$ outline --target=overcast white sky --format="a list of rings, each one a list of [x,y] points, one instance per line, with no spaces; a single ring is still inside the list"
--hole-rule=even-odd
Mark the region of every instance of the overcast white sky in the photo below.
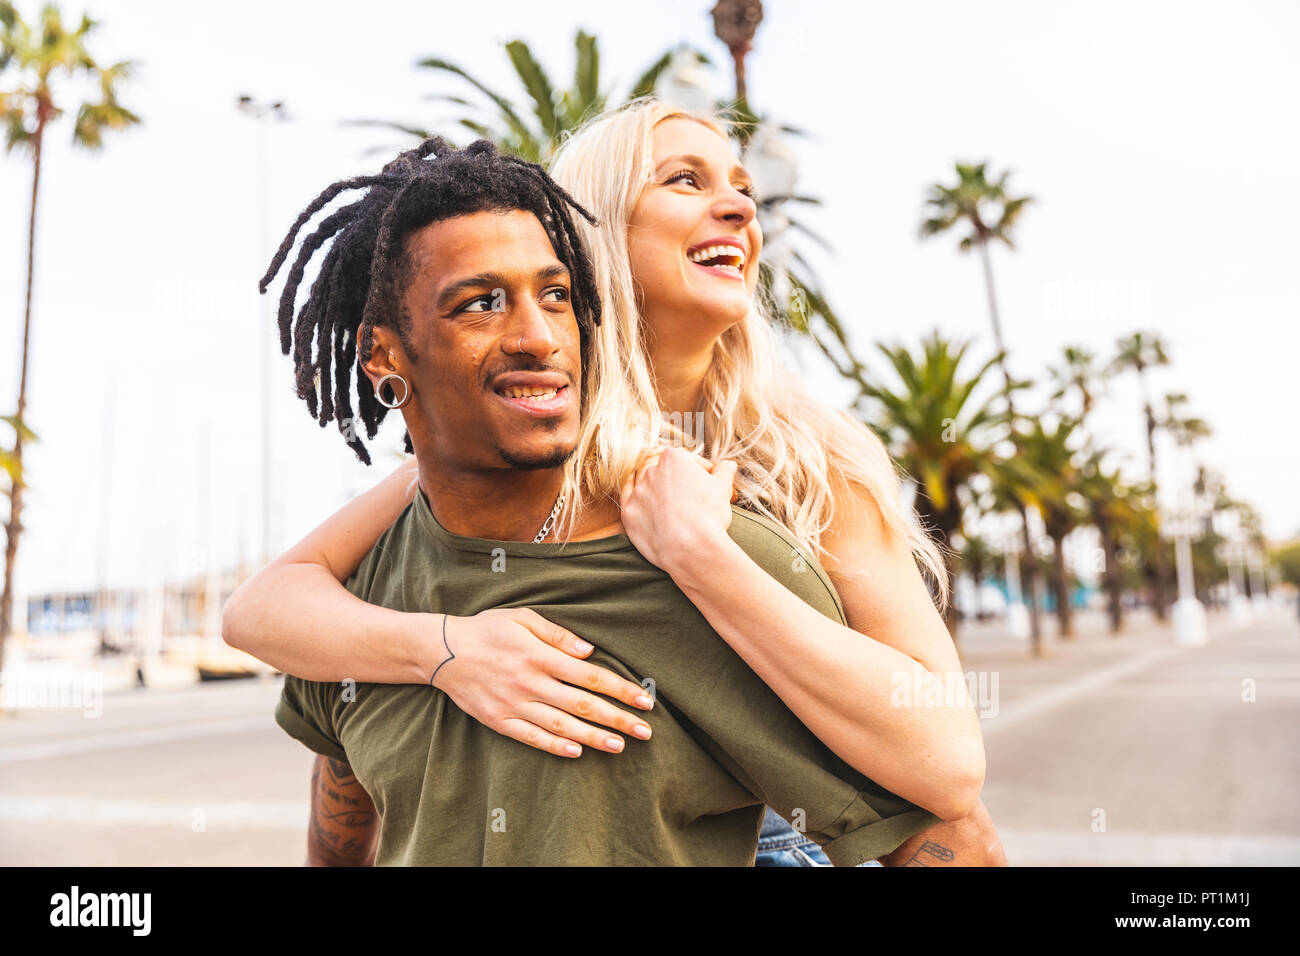
[[[800,191],[823,198],[825,208],[807,216],[836,250],[820,271],[862,354],[877,340],[914,343],[931,328],[976,339],[982,356],[991,350],[979,261],[956,253],[955,237],[921,242],[916,236],[926,184],[948,177],[955,157],[1013,168],[1013,189],[1034,194],[1014,252],[996,249],[994,266],[1014,371],[1038,376],[1068,342],[1109,354],[1117,337],[1136,328],[1156,328],[1168,341],[1175,364],[1153,376],[1153,392],[1185,391],[1216,432],[1199,456],[1226,474],[1232,492],[1260,507],[1271,536],[1300,534],[1300,458],[1295,449],[1300,192],[1297,188],[1300,12],[1294,3],[1016,2],[841,3],[770,0],[748,65],[751,102],[763,113],[811,132],[797,142]],[[405,145],[381,132],[339,126],[348,117],[384,117],[431,122],[456,115],[424,96],[467,91],[452,79],[413,68],[417,57],[441,55],[517,98],[502,44],[523,37],[558,79],[571,75],[573,34],[579,26],[599,36],[604,87],[618,94],[664,49],[686,40],[712,55],[720,94],[731,84],[727,52],[713,36],[708,0],[637,5],[599,2],[365,3],[227,2],[217,11],[155,0],[95,0],[87,9],[105,22],[92,47],[101,60],[136,59],[142,66],[120,95],[147,123],[91,157],[68,148],[69,122],[55,127],[47,151],[40,212],[29,419],[42,441],[31,448],[20,591],[95,586],[103,554],[110,585],[138,584],[232,562],[259,540],[259,353],[275,335],[254,294],[264,245],[276,243],[299,209],[330,181],[377,166],[371,147]],[[273,402],[275,546],[281,549],[383,472],[358,465],[334,430],[318,431],[292,393],[289,360],[277,354]],[[0,160],[0,405],[8,413],[16,396],[30,166],[14,154]],[[270,135],[271,236],[258,235],[254,124],[233,108],[241,91],[285,101],[294,118]],[[1135,385],[1117,381],[1098,412],[1098,430],[1140,465],[1143,442]],[[1186,464],[1166,445],[1167,486],[1184,480]],[[817,387],[831,400],[844,396],[821,371]]]

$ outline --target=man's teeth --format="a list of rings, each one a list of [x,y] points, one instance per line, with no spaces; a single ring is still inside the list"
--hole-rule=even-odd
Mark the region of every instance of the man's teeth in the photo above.
[[[694,262],[703,264],[710,260],[726,257],[729,261],[712,263],[713,267],[728,268],[740,273],[745,263],[745,256],[743,251],[738,247],[727,245],[719,245],[704,248],[689,254],[689,259]]]
[[[506,397],[514,399],[521,398],[532,398],[544,401],[550,400],[556,397],[559,389],[554,387],[549,388],[531,387],[508,387],[502,391]]]

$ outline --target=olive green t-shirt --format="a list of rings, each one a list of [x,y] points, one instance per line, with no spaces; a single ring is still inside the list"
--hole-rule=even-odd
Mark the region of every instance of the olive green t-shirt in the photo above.
[[[578,759],[559,758],[497,733],[461,711],[443,692],[430,686],[310,682],[287,675],[275,718],[286,731],[317,753],[349,763],[381,816],[376,865],[753,865],[766,804],[819,843],[835,865],[855,865],[886,853],[939,819],[889,792],[847,765],[818,740],[713,629],[668,576],[637,553],[626,534],[559,545],[493,541],[452,534],[438,524],[421,492],[363,561],[346,587],[365,601],[394,609],[468,616],[489,608],[526,607],[596,645],[588,660],[637,683],[653,681],[654,709],[640,714],[654,730],[648,742],[629,736],[622,754],[586,749]],[[825,573],[777,523],[735,507],[729,534],[772,578],[833,620],[844,622],[842,606]]]

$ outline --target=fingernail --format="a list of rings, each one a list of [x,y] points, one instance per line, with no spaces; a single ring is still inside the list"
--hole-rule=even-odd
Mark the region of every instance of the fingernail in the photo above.
[[[606,745],[609,749],[617,752],[623,750],[623,742],[620,738],[610,737],[606,741]]]
[[[572,756],[579,756],[581,752],[581,748],[577,745],[571,743],[565,746],[565,751]]]
[[[637,705],[645,708],[649,708],[653,706],[653,699],[648,695],[643,694],[637,697],[635,701]]]
[[[575,642],[575,647],[578,652],[585,655],[593,650],[593,645],[580,639]]]
[[[634,735],[641,739],[648,739],[651,735],[651,729],[648,725],[641,724],[634,726],[633,731]]]

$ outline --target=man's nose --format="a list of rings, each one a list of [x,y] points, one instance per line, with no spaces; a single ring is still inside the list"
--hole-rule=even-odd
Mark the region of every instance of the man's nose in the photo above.
[[[502,336],[502,349],[508,354],[528,354],[539,360],[547,360],[558,350],[560,338],[556,324],[557,316],[549,313],[532,297],[524,296],[507,312],[511,319]]]

